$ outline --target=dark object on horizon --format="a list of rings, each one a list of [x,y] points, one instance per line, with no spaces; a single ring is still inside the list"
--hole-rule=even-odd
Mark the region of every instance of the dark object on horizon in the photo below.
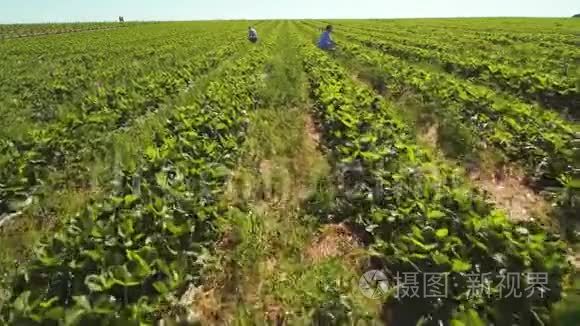
[[[577,15],[571,16],[574,18],[580,18],[580,14],[575,14]]]
[[[119,16],[119,22],[122,22],[120,23],[124,22],[124,17],[123,16]]]

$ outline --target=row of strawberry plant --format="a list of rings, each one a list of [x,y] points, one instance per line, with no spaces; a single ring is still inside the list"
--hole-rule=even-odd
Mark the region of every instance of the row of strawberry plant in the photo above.
[[[63,229],[38,248],[35,259],[26,268],[14,283],[12,303],[3,309],[4,323],[131,325],[152,324],[156,309],[187,281],[196,280],[206,245],[212,241],[214,230],[213,223],[218,213],[217,202],[227,176],[227,171],[235,165],[238,151],[243,140],[247,122],[244,114],[256,105],[255,93],[261,79],[260,71],[267,54],[267,47],[260,47],[249,52],[242,58],[232,62],[229,68],[216,80],[209,83],[204,93],[199,95],[191,105],[176,108],[166,122],[168,135],[157,140],[156,145],[146,149],[142,165],[135,170],[123,170],[117,181],[118,187],[106,200],[93,203],[68,222]]]
[[[509,19],[499,19],[495,21],[491,21],[474,19],[468,19],[462,22],[443,19],[436,21],[420,20],[378,21],[373,21],[355,22],[358,24],[370,26],[376,28],[384,28],[415,31],[421,34],[437,33],[459,33],[472,36],[494,44],[503,45],[509,45],[531,43],[544,47],[575,46],[577,42],[577,37],[574,32],[577,28],[576,23],[567,19],[559,19],[559,21],[543,22],[532,19],[526,19],[510,26],[507,24],[511,23]],[[567,23],[566,28],[560,28],[563,24],[561,23]]]
[[[467,185],[460,175],[450,167],[437,162],[413,142],[410,130],[392,114],[393,108],[369,89],[352,81],[347,72],[311,45],[303,49],[304,63],[308,73],[316,115],[321,127],[325,146],[329,150],[335,173],[343,175],[344,184],[339,189],[337,211],[333,214],[366,230],[372,237],[371,251],[375,257],[375,267],[384,268],[390,283],[405,273],[433,273],[444,276],[450,285],[447,292],[436,297],[394,296],[393,292],[385,299],[386,309],[393,318],[389,323],[402,325],[420,323],[424,325],[448,324],[452,320],[460,324],[470,321],[472,325],[488,324],[532,324],[548,319],[550,306],[560,298],[561,284],[567,268],[564,246],[553,236],[534,225],[518,226],[510,223],[503,212],[497,210],[485,200],[484,196]],[[549,275],[550,282],[541,291],[527,279],[516,287],[521,292],[528,287],[538,290],[532,296],[507,299],[498,297],[502,290],[502,278],[506,272],[533,275],[537,273]],[[469,279],[471,274],[490,275],[489,283],[490,295],[470,292]],[[405,286],[422,288],[420,283],[410,283]],[[399,289],[406,284],[398,283]]]
[[[427,49],[450,54],[461,57],[467,56],[471,58],[523,68],[532,68],[536,71],[561,76],[568,76],[575,67],[575,63],[580,57],[580,50],[572,46],[562,46],[542,47],[533,43],[519,44],[512,46],[501,46],[490,43],[472,34],[442,30],[438,31],[415,29],[409,30],[377,28],[372,26],[347,24],[340,26],[358,33],[362,31],[367,35],[372,35],[384,40],[423,49]]]
[[[480,38],[499,45],[529,43],[534,43],[544,47],[556,47],[558,46],[573,47],[577,41],[572,33],[568,34],[554,33],[536,33],[521,32],[499,31],[501,32],[493,31],[494,32],[486,31],[471,31],[471,34]]]
[[[396,42],[380,40],[382,38],[375,35],[371,37],[345,33],[348,37],[390,54],[416,62],[424,62],[435,63],[446,71],[499,90],[505,90],[530,102],[538,102],[545,106],[559,110],[573,110],[569,113],[576,117],[580,112],[575,111],[580,104],[580,93],[576,87],[575,82],[571,77],[550,73],[541,73],[535,68],[522,68],[512,65],[499,64],[482,56],[471,56],[468,51],[460,54],[456,54],[445,51],[425,50],[418,47],[403,45]]]
[[[87,94],[80,105],[81,110],[69,113],[65,119],[61,119],[38,130],[29,131],[29,137],[12,141],[8,139],[0,140],[0,175],[3,181],[0,185],[0,217],[18,210],[35,195],[38,189],[53,172],[66,169],[68,177],[83,181],[82,173],[86,173],[83,162],[93,159],[113,130],[130,126],[134,120],[166,103],[187,87],[218,66],[226,58],[237,52],[242,47],[240,41],[206,53],[193,61],[178,62],[175,71],[156,71],[133,82],[125,88],[111,86],[109,90],[102,88],[95,96]]]
[[[577,137],[572,126],[554,114],[497,94],[488,88],[476,85],[443,73],[431,72],[392,56],[351,43],[341,43],[342,53],[355,61],[378,70],[379,76],[392,94],[403,93],[409,89],[418,94],[428,103],[434,103],[447,113],[451,114],[467,125],[472,125],[476,133],[475,138],[481,139],[484,143],[500,150],[511,160],[519,162],[528,169],[530,178],[540,185],[558,185],[557,179],[563,174],[572,172],[578,161],[578,149],[575,141]]]
[[[42,31],[43,30],[29,31],[15,31],[9,32],[5,34],[0,34],[0,40],[36,37],[54,35],[75,33],[84,32],[93,32],[107,30],[122,28],[128,26],[113,26],[91,27],[87,26],[79,29],[53,29]]]
[[[74,23],[72,24],[40,24],[20,25],[16,24],[12,25],[4,25],[0,24],[0,39],[7,38],[32,36],[74,32],[99,30],[124,27],[128,26],[115,23]]]

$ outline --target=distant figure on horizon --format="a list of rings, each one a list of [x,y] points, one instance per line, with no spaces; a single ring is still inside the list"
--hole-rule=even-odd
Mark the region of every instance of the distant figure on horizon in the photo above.
[[[250,26],[248,29],[248,40],[253,43],[256,43],[258,40],[258,36],[257,32],[254,27]]]
[[[332,25],[328,25],[322,34],[320,38],[318,43],[318,47],[324,50],[334,50],[335,46],[335,44],[331,37],[331,32],[332,34],[333,29]]]
[[[124,22],[124,17],[123,16],[119,16],[119,22],[122,22],[120,23]]]

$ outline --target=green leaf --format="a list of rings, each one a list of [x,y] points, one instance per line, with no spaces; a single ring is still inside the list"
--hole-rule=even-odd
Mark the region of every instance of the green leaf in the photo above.
[[[567,187],[576,189],[580,189],[580,178],[574,178],[576,179],[572,179],[567,183]]]
[[[168,183],[168,179],[166,173],[162,172],[158,172],[155,176],[157,184],[162,188],[167,188],[169,187]]]
[[[376,152],[367,151],[363,151],[362,153],[361,151],[361,156],[366,160],[371,161],[375,161],[381,159],[381,157],[380,155],[375,153]]]
[[[28,307],[28,303],[31,292],[29,291],[25,291],[16,298],[14,302],[14,306],[15,310],[22,312],[26,311]]]
[[[86,250],[82,252],[83,257],[84,256],[88,256],[91,259],[96,262],[102,261],[103,257],[104,258],[100,251],[94,250]]]
[[[152,272],[149,266],[145,260],[135,251],[128,250],[127,253],[128,259],[136,263],[137,269],[137,275],[143,277],[148,275]]]
[[[87,297],[85,296],[73,296],[73,299],[77,305],[83,308],[84,310],[89,311],[91,310],[91,305]]]
[[[90,275],[85,278],[85,285],[92,291],[96,292],[100,292],[104,291],[103,281],[101,276],[99,275]]]
[[[414,225],[411,227],[414,237],[419,239],[422,240],[424,239],[421,229],[415,225]]]
[[[47,253],[43,252],[38,254],[38,258],[40,262],[41,262],[46,266],[56,266],[60,264],[60,261],[54,256],[49,256]]]
[[[431,256],[433,260],[436,264],[441,265],[448,264],[449,262],[449,258],[448,256],[444,254],[439,252],[436,252],[431,255]]]
[[[65,312],[63,307],[54,307],[50,309],[43,315],[48,319],[49,319],[57,321],[62,320],[65,313]]]
[[[438,210],[430,210],[427,215],[428,218],[431,219],[436,219],[441,218],[446,216],[447,215],[443,212]]]
[[[138,285],[140,282],[128,271],[127,266],[123,265],[118,265],[110,268],[109,275],[114,279],[113,282],[120,285],[128,287]]]
[[[127,206],[132,204],[133,203],[140,198],[137,195],[133,194],[129,194],[124,197],[124,201]]]
[[[58,297],[54,297],[50,299],[42,302],[38,305],[43,308],[48,308],[53,305],[53,304],[59,300]]]
[[[157,148],[153,147],[150,146],[145,149],[145,155],[151,160],[153,160],[157,158],[158,156],[158,152]]]
[[[453,326],[467,326],[464,322],[456,319],[455,319],[451,321],[450,325]]]
[[[160,281],[157,281],[153,283],[153,287],[161,294],[164,294],[169,292],[169,290],[165,283]]]
[[[528,229],[523,227],[518,227],[514,230],[518,233],[522,235],[528,235],[529,233]]]
[[[219,178],[229,176],[230,172],[230,170],[225,166],[217,166],[212,172],[212,173],[214,177]]]
[[[466,311],[458,313],[455,317],[451,322],[451,326],[485,326],[485,322],[480,318],[478,313],[473,309],[469,309]]]
[[[468,262],[463,261],[458,259],[453,259],[452,264],[452,270],[455,272],[459,272],[457,273],[469,271],[471,268],[471,264]]]
[[[170,231],[174,236],[180,236],[188,232],[189,229],[187,224],[177,225],[172,221],[168,219],[164,221],[164,225],[166,229]]]
[[[441,228],[436,231],[436,235],[438,238],[442,238],[446,237],[449,233],[447,228]]]
[[[131,236],[134,232],[134,222],[132,218],[128,216],[125,216],[120,226],[119,227],[119,234],[123,237],[127,237]]]
[[[65,321],[65,325],[78,325],[82,317],[82,316],[85,312],[84,310],[77,306],[75,306],[71,309],[66,310]]]

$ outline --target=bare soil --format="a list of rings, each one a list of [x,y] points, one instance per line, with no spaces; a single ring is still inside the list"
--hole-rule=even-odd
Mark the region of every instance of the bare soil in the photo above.
[[[498,207],[504,210],[512,221],[529,221],[533,218],[545,218],[551,209],[550,203],[526,184],[525,179],[525,174],[520,170],[514,167],[498,167],[493,165],[487,166],[486,163],[468,167],[467,176],[476,187],[483,190],[488,194],[491,201]],[[418,137],[421,143],[434,148],[438,148],[438,124],[432,124],[423,131]]]
[[[316,146],[320,145],[321,135],[320,131],[314,120],[310,114],[307,114],[305,120],[305,128],[307,135],[307,137],[311,144]]]
[[[320,233],[315,237],[310,245],[305,249],[305,254],[309,261],[316,263],[329,258],[342,257],[348,261],[354,259],[353,255],[358,249],[362,248],[362,243],[358,239],[353,231],[343,224],[330,224],[322,227]]]
[[[420,142],[424,144],[433,148],[437,148],[438,144],[438,125],[436,124],[430,124],[432,125],[428,126],[426,130],[419,135],[418,136]]]
[[[526,185],[524,173],[513,168],[506,168],[504,169],[498,169],[493,173],[476,169],[469,172],[469,177],[475,185],[487,192],[490,197],[491,201],[501,208],[505,210],[513,221],[528,221],[534,218],[543,218],[547,215],[551,208],[549,202],[544,198]]]

